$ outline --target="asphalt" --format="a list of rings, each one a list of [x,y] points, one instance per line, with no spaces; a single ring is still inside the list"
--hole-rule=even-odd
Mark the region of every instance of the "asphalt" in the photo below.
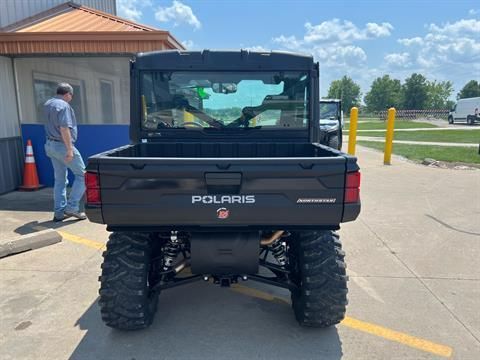
[[[0,359],[259,359],[480,359],[480,209],[480,170],[455,170],[425,167],[393,157],[391,166],[384,166],[381,153],[358,146],[358,155],[362,173],[362,213],[357,221],[343,225],[340,234],[346,251],[349,277],[349,303],[346,320],[340,325],[326,329],[301,328],[295,323],[287,291],[247,281],[230,290],[202,282],[165,291],[160,295],[159,308],[154,324],[147,330],[135,332],[120,332],[107,328],[101,321],[97,303],[101,253],[108,234],[102,225],[70,220],[60,224],[50,222],[51,191],[47,189],[32,193],[11,193],[0,197],[0,240],[53,227],[64,237],[61,243],[0,259]]]

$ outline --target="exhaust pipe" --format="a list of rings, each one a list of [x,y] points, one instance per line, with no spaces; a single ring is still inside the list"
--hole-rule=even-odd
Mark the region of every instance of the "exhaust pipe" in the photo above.
[[[175,273],[177,274],[183,270],[187,265],[187,260],[184,260],[178,264],[174,269]]]

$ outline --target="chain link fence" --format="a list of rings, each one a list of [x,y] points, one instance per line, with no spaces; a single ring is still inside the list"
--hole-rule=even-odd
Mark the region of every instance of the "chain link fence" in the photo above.
[[[449,110],[447,109],[437,110],[439,109],[433,109],[429,110],[396,110],[396,119],[408,120],[423,119],[444,119],[444,120],[448,119]],[[386,121],[387,117],[388,111],[380,111],[376,113],[376,114],[380,120]]]

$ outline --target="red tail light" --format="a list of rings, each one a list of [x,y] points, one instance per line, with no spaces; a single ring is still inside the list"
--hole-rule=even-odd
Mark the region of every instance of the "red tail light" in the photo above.
[[[86,191],[87,205],[101,205],[100,186],[99,177],[97,173],[87,172],[85,175]]]
[[[347,203],[356,203],[360,201],[360,184],[361,176],[359,171],[355,172],[347,173],[346,180],[345,193],[345,197],[344,202]]]

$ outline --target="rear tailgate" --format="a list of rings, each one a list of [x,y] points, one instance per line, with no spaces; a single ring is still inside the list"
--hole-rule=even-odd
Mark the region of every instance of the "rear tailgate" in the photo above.
[[[336,156],[329,158],[144,158],[123,158],[95,157],[90,159],[88,171],[99,172],[103,222],[112,226],[176,226],[302,226],[337,225],[342,221],[346,167],[351,171],[358,170],[354,157]]]

